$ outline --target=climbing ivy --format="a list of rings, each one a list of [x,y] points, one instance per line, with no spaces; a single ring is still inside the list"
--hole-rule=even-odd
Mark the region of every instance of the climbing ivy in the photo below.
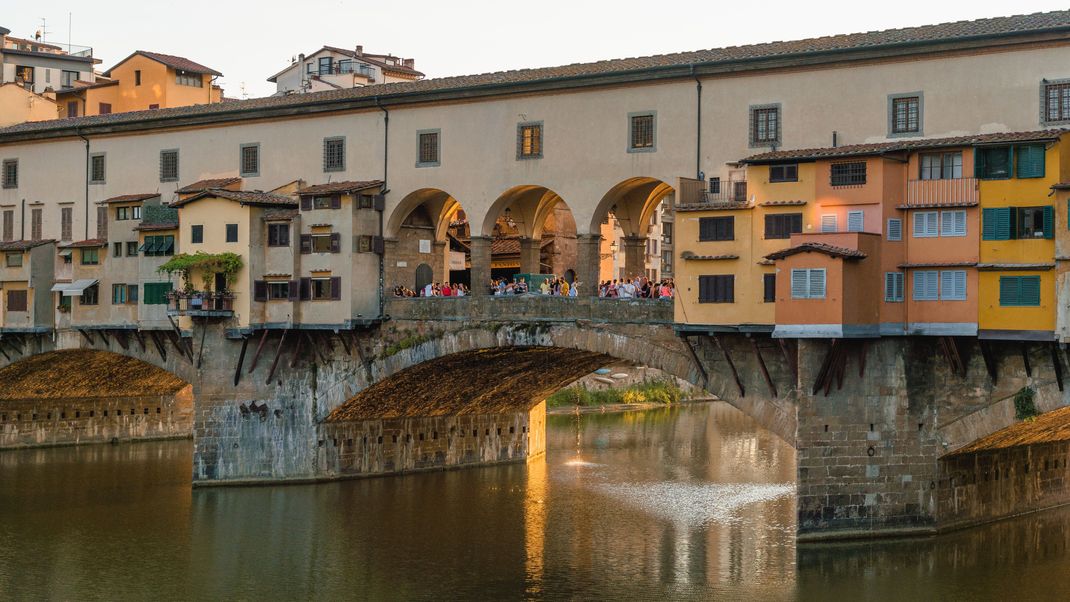
[[[1025,420],[1033,418],[1041,414],[1034,403],[1035,393],[1033,389],[1029,387],[1022,387],[1014,396],[1014,402],[1017,420]]]
[[[219,273],[224,274],[228,287],[236,283],[237,273],[243,268],[243,260],[239,255],[229,252],[214,254],[198,252],[194,254],[182,253],[175,255],[168,261],[159,267],[158,271],[165,272],[169,275],[176,273],[181,275],[184,290],[191,293],[194,289],[191,279],[193,272],[197,271],[201,272],[205,291],[210,291],[214,281],[214,274]]]

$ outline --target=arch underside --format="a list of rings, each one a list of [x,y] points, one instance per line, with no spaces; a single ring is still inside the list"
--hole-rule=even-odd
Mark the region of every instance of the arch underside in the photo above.
[[[13,363],[0,370],[0,402],[13,400],[133,397],[173,394],[190,384],[172,373],[137,359],[106,351],[82,349],[73,349],[41,353]]]

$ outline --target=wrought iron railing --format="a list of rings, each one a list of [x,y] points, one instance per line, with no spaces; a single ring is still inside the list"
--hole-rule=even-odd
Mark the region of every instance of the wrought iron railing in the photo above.
[[[195,292],[172,291],[167,294],[168,304],[168,313],[175,315],[197,315],[201,313],[233,313],[234,294],[230,292]]]

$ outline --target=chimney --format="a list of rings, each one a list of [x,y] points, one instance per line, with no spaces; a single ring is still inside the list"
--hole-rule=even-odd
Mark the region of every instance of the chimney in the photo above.
[[[414,59],[410,58],[408,59],[404,59],[403,63],[406,68],[414,69]]]
[[[298,56],[298,62],[303,62],[305,59],[305,55],[302,53],[301,52]]]
[[[56,93],[54,89],[50,86],[43,91],[42,96],[52,101],[56,101]]]
[[[361,45],[356,45],[355,50],[355,54],[359,57],[363,56],[363,46]]]

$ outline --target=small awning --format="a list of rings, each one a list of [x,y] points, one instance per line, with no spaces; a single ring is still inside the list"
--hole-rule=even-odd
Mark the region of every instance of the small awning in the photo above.
[[[71,257],[73,253],[74,252],[70,249],[62,249],[57,253],[61,257]]]
[[[85,289],[89,288],[98,283],[98,279],[80,279],[68,284],[63,291],[63,296],[70,296],[68,297],[80,296],[84,293]]]
[[[63,292],[67,287],[71,286],[71,283],[63,282],[55,283],[51,289],[51,292]]]

